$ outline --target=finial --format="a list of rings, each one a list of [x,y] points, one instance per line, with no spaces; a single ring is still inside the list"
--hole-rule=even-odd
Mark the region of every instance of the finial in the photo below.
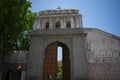
[[[57,9],[61,9],[61,7],[59,5]]]

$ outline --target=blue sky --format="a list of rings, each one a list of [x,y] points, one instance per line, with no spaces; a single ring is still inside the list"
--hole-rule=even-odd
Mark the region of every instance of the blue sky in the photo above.
[[[86,27],[97,28],[110,33],[115,35],[120,36],[120,0],[30,0],[32,3],[31,10],[34,12],[39,12],[41,10],[52,9],[56,9],[59,5],[62,8],[68,8],[66,9],[72,8],[79,9],[81,15],[82,13],[83,17],[83,26]]]

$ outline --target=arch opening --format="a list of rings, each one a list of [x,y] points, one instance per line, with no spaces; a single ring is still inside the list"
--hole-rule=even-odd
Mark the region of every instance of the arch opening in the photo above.
[[[45,25],[46,29],[49,29],[49,22],[46,22],[46,27]]]
[[[71,28],[71,24],[70,21],[67,21],[66,23],[66,27],[69,28]]]
[[[69,55],[70,57],[69,48],[64,44],[59,42],[55,42],[51,44],[46,48],[45,53],[44,63],[43,72],[43,80],[47,80],[52,78],[54,80],[71,80],[70,78],[71,74],[70,71],[71,73],[70,68],[70,62]],[[60,67],[58,63],[58,62],[60,61]],[[62,70],[59,70],[60,69]]]
[[[57,21],[55,26],[56,28],[60,28],[61,25],[59,21]]]

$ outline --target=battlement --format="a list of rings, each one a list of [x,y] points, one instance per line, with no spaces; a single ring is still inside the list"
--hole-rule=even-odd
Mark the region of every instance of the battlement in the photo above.
[[[66,9],[59,8],[55,9],[54,10],[52,9],[39,11],[39,15],[64,15],[75,14],[79,14],[79,10],[75,9]]]

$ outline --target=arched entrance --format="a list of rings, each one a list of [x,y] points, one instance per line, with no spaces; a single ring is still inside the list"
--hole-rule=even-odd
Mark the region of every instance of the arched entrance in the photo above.
[[[63,63],[62,68],[62,80],[71,80],[70,77],[71,79],[70,75],[71,75],[70,71],[71,73],[70,68],[70,60],[69,55],[70,57],[69,49],[66,45],[62,43],[57,41],[58,42],[55,42],[51,44],[46,48],[44,61],[43,74],[43,80],[48,80],[50,78],[54,79],[52,80],[57,80],[57,67],[58,69],[57,64],[57,47],[60,46],[62,47],[62,65]]]

